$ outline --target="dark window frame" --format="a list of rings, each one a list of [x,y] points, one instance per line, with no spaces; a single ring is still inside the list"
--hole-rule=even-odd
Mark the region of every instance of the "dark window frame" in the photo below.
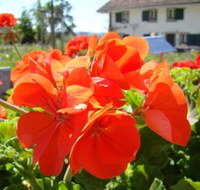
[[[158,16],[158,10],[156,9],[151,9],[147,10],[143,10],[142,13],[142,21],[155,22],[157,22],[157,16],[158,18],[157,14]]]
[[[129,11],[123,11],[121,12],[116,12],[115,15],[115,22],[118,23],[129,23]]]
[[[184,8],[167,8],[167,21],[172,22],[170,21],[184,20]]]
[[[180,33],[179,36],[179,44],[187,44],[188,42],[188,33]]]

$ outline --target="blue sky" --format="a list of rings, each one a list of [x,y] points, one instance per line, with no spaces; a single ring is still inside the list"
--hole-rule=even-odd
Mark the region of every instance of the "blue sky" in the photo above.
[[[97,14],[97,9],[98,9],[103,5],[109,1],[110,0],[68,0],[68,1],[72,6],[71,14],[74,18],[74,22],[76,25],[75,31],[88,32],[86,31],[93,32],[106,32],[108,27],[108,14],[98,13]],[[24,7],[25,9],[30,10],[36,2],[38,0],[0,0],[0,13],[8,12],[9,13],[13,13],[16,17],[20,17],[21,13]],[[42,4],[48,0],[41,0]]]

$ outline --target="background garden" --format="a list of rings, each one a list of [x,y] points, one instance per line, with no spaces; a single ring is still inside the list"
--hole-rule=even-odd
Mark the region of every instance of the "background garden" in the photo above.
[[[138,127],[141,138],[141,147],[135,161],[130,163],[124,173],[112,179],[99,179],[91,175],[84,170],[74,176],[69,180],[63,181],[63,177],[68,164],[67,158],[65,164],[66,166],[58,177],[53,176],[47,177],[40,172],[38,165],[32,163],[32,149],[25,149],[21,147],[16,136],[16,126],[20,115],[16,112],[10,109],[6,109],[6,117],[2,118],[0,124],[0,189],[5,190],[26,190],[30,189],[39,190],[134,190],[200,190],[200,59],[197,59],[199,52],[192,50],[187,50],[182,53],[173,52],[165,54],[164,59],[170,66],[170,73],[175,82],[177,82],[183,90],[186,96],[188,105],[188,116],[192,129],[192,133],[187,146],[185,147],[170,143],[163,139],[146,127],[144,121],[136,117]],[[42,7],[39,3],[30,11],[25,9],[13,30],[16,35],[14,41],[5,41],[2,37],[0,47],[0,67],[9,67],[12,71],[16,65],[16,62],[22,59],[16,51],[16,48],[22,56],[33,50],[40,50],[47,51],[52,48],[58,48],[64,52],[66,43],[76,35],[73,31],[74,24],[73,18],[70,14],[71,6],[66,2],[59,1],[53,4],[52,1],[47,3]],[[124,107],[125,110],[130,110],[141,105],[142,97],[134,90],[130,90],[125,93],[127,103]],[[150,54],[146,57],[145,62],[152,60],[159,62],[159,55]],[[12,88],[10,88],[4,97],[5,101],[12,93]],[[178,67],[172,67],[178,62]],[[195,67],[191,66],[191,62],[197,66]]]

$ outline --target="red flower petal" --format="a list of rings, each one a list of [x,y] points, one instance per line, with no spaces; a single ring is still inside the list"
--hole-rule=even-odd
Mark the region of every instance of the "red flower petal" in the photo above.
[[[143,38],[134,36],[127,36],[129,37],[125,37],[123,40],[123,42],[127,45],[129,45],[135,48],[136,48],[136,49],[139,53],[141,58],[143,59],[148,55],[149,49],[149,45],[147,41]]]
[[[33,163],[39,162],[40,168],[43,174],[48,175],[58,175],[61,171],[65,158],[69,153],[72,146],[80,134],[82,129],[86,122],[88,117],[87,112],[83,112],[80,114],[72,115],[68,115],[66,119],[63,115],[53,116],[49,114],[38,112],[30,112],[20,117],[18,124],[17,131],[17,135],[21,145],[27,148],[34,146]]]
[[[91,79],[90,75],[89,75],[87,70],[83,68],[77,68],[73,70],[68,77],[66,81],[66,86],[75,85],[79,85],[84,87],[91,88],[92,83],[92,79]]]
[[[174,111],[167,111],[163,112],[158,110],[151,109],[153,110],[147,110],[145,113],[145,121],[148,127],[150,128],[159,135],[170,142],[178,144],[182,146],[186,146],[188,141],[190,137],[191,131],[189,122],[186,120],[185,115],[180,112]]]
[[[54,117],[51,116],[51,115],[39,112],[30,112],[21,116],[18,122],[17,131],[17,135],[20,142],[24,147],[28,148],[32,146],[37,143],[40,139],[45,137],[48,138],[49,138],[50,135],[49,134],[53,132],[54,124],[55,124]]]
[[[12,98],[13,101],[16,105],[34,107],[41,107],[46,110],[51,112],[57,110],[57,104],[56,100],[57,96],[57,91],[54,87],[51,82],[44,77],[40,75],[32,73],[28,73],[19,79],[18,80],[14,87]]]
[[[158,83],[155,87],[154,91],[149,93],[147,97],[146,101],[142,109],[146,110],[143,112],[145,121],[148,127],[149,127],[158,134],[167,140],[174,143],[184,146],[186,145],[189,139],[191,131],[190,125],[187,119],[187,106],[185,97],[183,92],[180,87],[175,83],[172,87],[167,84],[163,83]]]
[[[86,56],[92,57],[93,54],[97,45],[98,36],[95,34],[94,35],[90,37],[89,45],[88,49],[86,53]]]
[[[116,32],[108,32],[102,37],[101,37],[98,43],[98,45],[102,45],[103,44],[109,40],[114,39],[120,39],[119,33],[118,35]]]
[[[66,68],[70,69],[79,68],[84,68],[89,69],[89,68],[91,64],[90,57],[86,56],[79,56],[79,57],[72,59],[65,64]]]
[[[101,106],[104,106],[109,103],[112,103],[114,107],[120,107],[125,104],[124,98],[125,100],[125,98],[122,92],[120,87],[111,81],[103,78],[97,77],[93,77],[94,87],[94,98],[99,102],[97,103]],[[113,93],[114,92],[116,93]]]
[[[74,146],[70,155],[70,165],[73,171],[76,172],[82,168],[86,169],[89,172],[93,175],[100,178],[110,178],[119,175],[124,171],[126,167],[128,162],[133,161],[138,150],[140,145],[140,141],[137,129],[135,127],[135,122],[132,117],[122,112],[107,111],[109,112],[102,112],[103,115],[94,120],[92,119],[93,122],[89,124],[89,126],[83,131],[83,135],[79,137]]]
[[[122,89],[129,89],[129,85],[124,76],[117,67],[117,66],[111,57],[107,56],[105,57],[98,57],[98,59],[93,62],[91,73],[90,73],[92,77],[98,76],[104,78],[105,78],[117,83]]]

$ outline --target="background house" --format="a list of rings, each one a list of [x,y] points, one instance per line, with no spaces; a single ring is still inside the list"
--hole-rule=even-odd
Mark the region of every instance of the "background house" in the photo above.
[[[200,0],[125,0],[111,0],[96,11],[103,13],[109,13],[109,30],[118,32],[121,36],[132,35],[142,36],[159,35],[163,36],[164,38],[174,46],[178,46],[181,44],[186,44],[192,46],[200,46]]]

